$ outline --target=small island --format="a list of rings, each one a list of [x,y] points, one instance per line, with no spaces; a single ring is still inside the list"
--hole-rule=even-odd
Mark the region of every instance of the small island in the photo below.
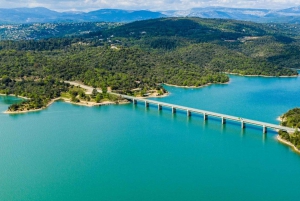
[[[300,108],[295,108],[288,111],[288,112],[284,114],[280,117],[281,123],[282,126],[286,126],[288,127],[295,128],[295,132],[293,133],[289,133],[285,131],[279,131],[279,133],[278,140],[290,146],[296,151],[299,153],[300,153],[300,133],[298,129],[300,126]]]

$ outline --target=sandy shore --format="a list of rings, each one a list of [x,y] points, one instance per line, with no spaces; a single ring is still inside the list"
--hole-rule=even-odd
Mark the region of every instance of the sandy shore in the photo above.
[[[278,135],[277,137],[276,137],[278,141],[284,144],[289,146],[296,152],[300,154],[300,150],[294,145],[290,142],[283,139]]]
[[[91,107],[95,106],[108,105],[116,104],[115,102],[109,101],[105,101],[100,103],[85,101],[81,101],[77,103],[73,102],[71,102],[71,100],[67,98],[62,98],[60,99],[67,103],[70,103],[75,105],[86,106]]]
[[[30,110],[20,111],[6,111],[3,113],[8,114],[18,114],[31,112],[35,112],[40,111],[45,109],[55,102],[55,101],[62,100],[67,103],[73,104],[75,105],[86,106],[90,107],[97,106],[111,105],[116,104],[127,104],[131,102],[127,101],[124,101],[116,103],[111,101],[106,101],[99,103],[84,101],[79,102],[77,103],[71,102],[71,100],[67,98],[58,97],[60,98],[52,99],[47,105],[47,106],[42,108]]]
[[[45,109],[55,102],[56,101],[62,99],[60,98],[55,98],[57,99],[52,99],[47,105],[47,106],[42,108],[29,110],[19,111],[8,111],[8,110],[3,113],[7,114],[18,114],[22,113],[35,112],[40,111]],[[29,98],[24,97],[27,99]]]
[[[15,114],[24,113],[33,112],[40,111],[45,109],[55,102],[56,101],[62,99],[60,98],[55,98],[57,99],[53,99],[46,105],[48,106],[39,109],[35,109],[22,111],[6,111],[3,113],[8,114]],[[24,97],[27,99],[29,98]]]
[[[35,112],[40,111],[46,109],[46,107],[43,108],[30,110],[18,111],[8,111],[8,110],[2,113],[7,114],[20,114],[24,113]]]

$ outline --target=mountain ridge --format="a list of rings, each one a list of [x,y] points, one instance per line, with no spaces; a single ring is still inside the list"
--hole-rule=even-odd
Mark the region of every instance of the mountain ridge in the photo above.
[[[10,23],[14,24],[31,23],[72,22],[97,22],[101,21],[110,22],[130,22],[140,20],[154,19],[164,17],[191,17],[212,18],[231,19],[258,22],[265,22],[300,23],[300,6],[277,10],[269,9],[243,8],[217,7],[207,7],[193,8],[186,10],[148,11],[150,10],[133,10],[111,9],[101,9],[88,12],[74,11],[58,12],[43,7],[27,8],[16,8],[8,9],[0,8],[0,22],[8,24]]]
[[[11,23],[15,24],[16,23],[22,24],[23,23],[38,23],[61,22],[94,22],[98,21],[115,22],[129,22],[139,20],[143,20],[163,17],[167,17],[165,15],[159,12],[155,12],[146,10],[137,10],[139,11],[132,10],[110,9],[102,9],[89,12],[59,12],[55,11],[42,7],[38,7],[34,8],[20,8],[6,9],[0,8],[0,22],[8,24]]]

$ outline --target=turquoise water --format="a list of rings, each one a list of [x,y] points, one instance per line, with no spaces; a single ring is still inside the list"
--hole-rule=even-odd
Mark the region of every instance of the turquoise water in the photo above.
[[[275,140],[275,133],[269,132],[266,136],[262,135],[262,128],[248,127],[242,132],[240,125],[230,122],[222,127],[220,120],[210,118],[205,123],[200,116],[193,115],[188,119],[184,113],[171,114],[170,110],[164,109],[159,112],[155,106],[145,109],[141,103],[136,106],[131,105],[96,107],[91,108],[73,105],[62,102],[57,102],[43,111],[17,115],[0,114],[0,201],[36,200],[40,201],[61,200],[131,200],[213,200],[298,200],[300,195],[299,187],[300,171],[300,156]],[[275,123],[278,116],[291,108],[299,106],[300,94],[300,78],[250,78],[231,76],[231,83],[224,85],[213,85],[199,89],[187,89],[167,87],[172,95],[158,100],[167,102]],[[20,99],[9,97],[0,97],[0,111],[5,111],[10,104]]]

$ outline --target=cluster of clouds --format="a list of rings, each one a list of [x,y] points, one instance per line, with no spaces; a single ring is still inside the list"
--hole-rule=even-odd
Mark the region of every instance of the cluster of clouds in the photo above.
[[[44,7],[55,10],[60,11],[68,11],[72,10],[81,11],[88,11],[106,8],[112,8],[134,10],[140,9],[161,11],[166,10],[183,10],[197,7],[218,6],[228,7],[245,8],[260,8],[279,9],[292,7],[300,5],[300,0],[147,0],[81,0],[15,0],[0,0],[0,8],[8,8],[31,7]]]

